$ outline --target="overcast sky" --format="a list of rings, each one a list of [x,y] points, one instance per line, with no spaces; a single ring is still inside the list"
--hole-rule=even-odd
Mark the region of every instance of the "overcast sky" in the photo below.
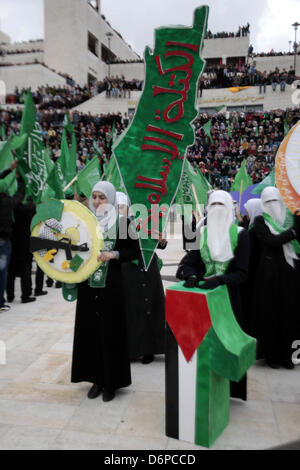
[[[289,40],[294,40],[294,31],[290,24],[300,21],[300,0],[204,0],[203,4],[210,5],[210,11],[208,27],[212,32],[227,31],[237,31],[239,26],[249,22],[251,26],[251,41],[256,52],[267,52],[273,49],[277,51],[289,51]],[[154,33],[154,28],[161,26],[178,24],[191,25],[194,9],[203,3],[199,0],[101,0],[102,13],[114,28],[121,33],[124,39],[131,44],[134,50],[142,56],[146,44],[153,47]],[[10,35],[13,41],[18,41],[43,38],[43,0],[0,0],[0,29]],[[300,28],[298,34],[298,43],[300,40]]]

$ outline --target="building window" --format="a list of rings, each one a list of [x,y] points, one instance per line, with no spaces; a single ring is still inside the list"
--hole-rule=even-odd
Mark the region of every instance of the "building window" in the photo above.
[[[97,11],[99,11],[99,0],[88,0],[89,5]]]
[[[88,32],[88,50],[92,53],[98,57],[99,57],[99,42],[98,40],[92,33]]]
[[[102,61],[106,63],[106,64],[115,62],[116,56],[108,47],[103,44],[101,44],[101,57]]]
[[[88,73],[88,85],[90,85],[90,86],[94,84],[97,80],[97,78],[93,75],[90,73]]]

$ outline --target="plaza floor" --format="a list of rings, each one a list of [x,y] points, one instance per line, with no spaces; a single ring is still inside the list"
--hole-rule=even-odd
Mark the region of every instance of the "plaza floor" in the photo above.
[[[63,301],[60,289],[50,288],[47,295],[30,304],[21,305],[18,287],[16,298],[10,311],[0,315],[0,339],[6,347],[6,365],[0,365],[0,449],[50,449],[159,450],[205,450],[201,447],[171,439],[165,436],[164,383],[164,356],[158,356],[153,363],[146,365],[137,362],[132,364],[132,386],[118,392],[115,399],[108,403],[103,403],[101,397],[91,401],[86,396],[90,387],[88,383],[70,384],[70,372],[75,308],[75,304]],[[248,402],[231,400],[230,422],[227,428],[211,449],[266,449],[300,439],[300,366],[292,370],[272,370],[257,362],[248,372]],[[165,263],[161,275],[169,280],[164,282],[165,287],[172,285],[171,276],[175,276],[176,264],[185,253],[181,250],[181,242],[178,235],[176,239],[170,240],[167,250],[159,252]]]

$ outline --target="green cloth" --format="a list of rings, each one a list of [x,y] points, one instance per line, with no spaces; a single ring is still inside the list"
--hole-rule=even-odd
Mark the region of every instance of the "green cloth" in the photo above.
[[[273,171],[260,183],[250,192],[253,194],[261,194],[263,190],[267,187],[272,186],[274,187],[275,185],[275,170],[271,170]]]
[[[241,193],[243,193],[248,187],[253,185],[253,182],[247,171],[246,166],[246,162],[247,161],[243,160],[241,167],[236,176],[231,186],[231,192],[237,191]]]
[[[204,228],[200,243],[200,247],[201,257],[205,264],[206,268],[206,272],[204,277],[217,276],[222,275],[225,273],[228,266],[231,260],[224,262],[220,262],[212,260],[209,248],[207,242],[207,227]],[[238,228],[236,224],[232,224],[229,230],[230,239],[232,251],[234,254],[238,241]]]
[[[210,119],[206,124],[202,126],[203,129],[207,137],[208,136],[209,138],[211,143],[213,143],[213,138],[212,140],[211,132],[210,132],[212,125],[211,127],[212,122]]]
[[[7,142],[0,142],[0,172],[10,168],[10,166],[14,159],[12,151],[17,149],[23,145],[28,135],[21,137],[15,135],[11,135]],[[16,171],[14,169],[11,173],[1,180],[0,184],[1,192],[7,192],[11,197],[16,193],[17,189]]]
[[[83,193],[87,198],[91,197],[93,186],[100,180],[101,176],[101,171],[98,158],[96,155],[81,171],[78,175],[77,180],[77,193],[79,194]]]
[[[263,213],[263,216],[266,222],[267,222],[279,233],[286,231],[286,229],[273,219],[269,214],[265,213]],[[290,242],[294,249],[296,254],[300,254],[300,243],[295,239],[291,241]]]
[[[18,171],[24,181],[27,196],[31,196],[36,205],[40,202],[44,186],[48,176],[44,153],[43,137],[42,136],[40,126],[36,118],[36,113],[33,100],[30,91],[27,94],[21,123],[20,136],[24,136],[26,133],[26,141],[21,147],[17,149],[16,153],[18,161]]]

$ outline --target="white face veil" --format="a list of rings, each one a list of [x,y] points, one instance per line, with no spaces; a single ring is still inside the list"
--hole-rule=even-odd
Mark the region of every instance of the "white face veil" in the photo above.
[[[207,242],[211,257],[214,261],[225,262],[233,258],[233,254],[231,245],[229,229],[234,222],[233,215],[233,201],[231,196],[227,192],[220,190],[213,192],[210,196],[207,211]]]
[[[89,204],[90,209],[95,215],[101,228],[103,233],[107,232],[116,222],[118,215],[118,211],[116,193],[114,186],[109,182],[103,181],[99,181],[93,188],[92,193],[97,191],[105,195],[107,199],[107,203],[103,205],[100,205],[96,210],[93,204],[93,200],[91,196]]]
[[[249,228],[254,222],[254,219],[258,216],[262,215],[263,210],[262,209],[262,204],[261,199],[251,199],[247,201],[247,202],[244,206],[247,211],[250,220],[249,224]]]
[[[283,227],[286,215],[286,208],[282,199],[280,193],[278,189],[274,187],[268,187],[263,190],[261,197],[262,199],[262,204],[263,212],[271,216],[273,220]],[[294,260],[299,259],[291,243],[287,243],[283,245],[283,250],[286,261],[290,266],[294,268]],[[266,221],[265,222],[269,228],[272,234],[278,235],[278,233],[271,224]]]
[[[262,208],[263,212],[271,216],[273,220],[283,226],[285,220],[286,214],[286,209],[278,189],[274,187],[268,187],[263,190],[261,197],[262,204]]]

